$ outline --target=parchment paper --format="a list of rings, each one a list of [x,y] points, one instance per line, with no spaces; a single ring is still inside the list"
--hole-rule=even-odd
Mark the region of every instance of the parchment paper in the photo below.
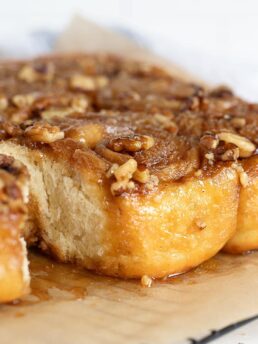
[[[66,344],[75,343],[117,344],[125,343],[152,344],[187,342],[188,338],[199,338],[214,329],[218,329],[258,313],[258,253],[249,255],[239,256],[220,255],[194,272],[182,276],[169,282],[155,282],[152,288],[142,288],[138,282],[124,281],[102,277],[94,278],[85,271],[87,295],[80,300],[62,300],[48,301],[34,305],[20,306],[1,306],[0,311],[0,344],[19,343],[23,344],[58,343]],[[150,52],[125,38],[99,27],[92,23],[77,17],[57,42],[56,52],[81,51],[97,52],[102,51],[116,53],[130,57],[147,59],[165,64],[164,60],[152,55]],[[192,80],[192,76],[188,75],[168,62],[168,67],[175,75]],[[78,280],[67,269],[65,275],[70,284]]]

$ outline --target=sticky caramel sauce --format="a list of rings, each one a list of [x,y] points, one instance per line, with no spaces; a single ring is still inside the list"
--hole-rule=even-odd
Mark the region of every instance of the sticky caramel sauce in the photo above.
[[[109,288],[111,293],[116,288],[120,288],[137,294],[141,296],[145,296],[148,288],[142,287],[140,281],[132,280],[126,281],[94,274],[70,264],[64,264],[56,262],[49,258],[44,256],[34,250],[30,255],[31,293],[20,300],[15,301],[4,307],[15,308],[14,316],[19,317],[26,315],[26,309],[31,306],[41,303],[81,300],[87,298],[87,295],[98,294],[98,291]],[[218,255],[194,269],[184,274],[169,277],[154,281],[152,288],[166,285],[170,286],[184,284],[190,285],[200,283],[208,278],[224,275],[231,275],[237,267],[248,264],[250,255],[231,256],[224,254],[218,254]],[[252,253],[251,256],[255,255],[257,259],[258,253]]]

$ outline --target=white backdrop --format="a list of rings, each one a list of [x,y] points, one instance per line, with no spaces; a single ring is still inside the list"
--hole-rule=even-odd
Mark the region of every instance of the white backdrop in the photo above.
[[[163,55],[169,57],[174,61],[209,82],[216,83],[226,83],[234,87],[240,95],[254,101],[258,101],[258,0],[132,0],[33,0],[0,0],[0,52],[4,55],[14,56],[29,55],[49,50],[55,36],[43,33],[60,33],[74,13],[80,13],[91,19],[114,28],[126,31],[144,42]]]

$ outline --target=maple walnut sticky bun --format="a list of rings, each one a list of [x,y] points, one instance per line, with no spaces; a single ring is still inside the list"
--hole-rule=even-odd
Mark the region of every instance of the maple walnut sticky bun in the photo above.
[[[20,126],[21,133],[0,143],[0,149],[22,161],[28,168],[31,178],[30,188],[38,229],[38,243],[42,249],[64,261],[74,261],[89,269],[109,275],[132,278],[147,274],[153,277],[161,277],[171,274],[184,272],[199,264],[212,256],[221,249],[235,231],[238,200],[238,174],[229,162],[209,162],[195,138],[178,136],[166,129],[159,129],[149,123],[146,114],[116,113],[115,115],[91,114],[70,117],[54,118],[48,122],[38,122],[25,126]],[[87,134],[77,133],[82,140],[78,140],[69,135],[72,129],[86,131],[94,125],[101,128],[100,141],[91,146],[87,142]],[[185,159],[190,167],[185,168]],[[173,171],[180,171],[179,175]]]
[[[246,138],[257,144],[250,136],[256,109],[226,90],[205,91],[199,86],[180,82],[158,68],[113,57],[87,56],[79,56],[38,59],[28,62],[0,64],[0,102],[2,117],[12,121],[11,125],[3,124],[1,150],[20,159],[28,167],[31,177],[31,206],[39,229],[37,233],[40,247],[65,261],[75,261],[87,268],[107,274],[125,277],[140,277],[144,274],[157,277],[185,271],[215,254],[233,234],[235,228],[240,180],[245,181],[245,174],[238,165],[239,160],[250,159],[242,156],[246,146],[241,138]],[[240,136],[240,144],[239,137],[228,140],[228,133]],[[247,121],[243,128],[238,128],[244,122],[241,116]]]
[[[4,155],[0,155],[0,302],[6,302],[11,301],[24,295],[29,291],[29,276],[27,256],[26,245],[23,237],[25,228],[25,223],[27,216],[27,211],[26,204],[28,196],[28,172],[22,164],[10,157]]]

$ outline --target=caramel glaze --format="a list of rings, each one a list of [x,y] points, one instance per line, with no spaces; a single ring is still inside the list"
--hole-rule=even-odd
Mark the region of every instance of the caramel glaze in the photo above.
[[[94,294],[95,287],[101,283],[102,286],[109,287],[109,293],[112,288],[117,286],[140,296],[146,295],[146,289],[141,287],[139,281],[132,280],[124,282],[118,279],[114,278],[98,276],[73,265],[60,263],[56,262],[34,250],[29,254],[31,279],[31,294],[2,307],[2,311],[11,307],[16,317],[21,317],[26,315],[26,309],[32,306],[48,302],[66,302],[84,299]],[[203,279],[215,277],[219,275],[223,275],[228,276],[233,273],[236,267],[244,266],[249,258],[247,254],[231,259],[229,256],[222,254],[217,255],[186,274],[168,277],[158,280],[154,280],[154,283],[160,285],[164,284],[178,285],[185,284],[190,285],[200,283]]]

